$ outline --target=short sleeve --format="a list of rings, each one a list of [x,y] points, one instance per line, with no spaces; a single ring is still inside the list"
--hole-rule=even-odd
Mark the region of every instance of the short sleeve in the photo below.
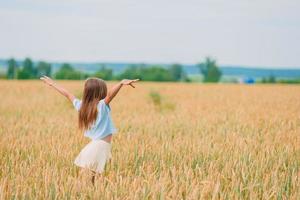
[[[72,103],[73,103],[74,108],[75,108],[78,112],[81,106],[81,101],[79,99],[75,98]]]
[[[104,99],[100,100],[99,104],[101,108],[103,108],[109,111],[111,110],[110,106],[105,103]]]

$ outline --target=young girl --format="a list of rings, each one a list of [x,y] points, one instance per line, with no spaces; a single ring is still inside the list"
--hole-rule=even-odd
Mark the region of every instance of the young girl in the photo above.
[[[130,80],[125,79],[116,85],[108,92],[106,84],[102,79],[94,78],[88,78],[85,82],[82,100],[77,99],[75,96],[46,76],[39,78],[70,100],[77,111],[79,112],[78,119],[79,128],[83,130],[85,136],[91,139],[91,142],[84,147],[76,158],[74,162],[77,166],[91,170],[93,174],[92,179],[94,185],[95,174],[103,172],[107,160],[111,158],[111,145],[112,135],[117,132],[113,123],[110,112],[111,110],[109,104],[119,91],[123,85],[129,85],[134,88],[133,83],[137,82],[140,79]]]

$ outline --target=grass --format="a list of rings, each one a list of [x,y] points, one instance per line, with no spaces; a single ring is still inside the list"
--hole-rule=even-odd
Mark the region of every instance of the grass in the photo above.
[[[163,97],[162,96],[159,92],[153,90],[149,92],[149,96],[151,100],[157,111],[161,112],[168,111],[174,111],[176,107],[175,104],[167,100]]]
[[[50,88],[38,81],[0,81],[0,198],[5,199],[300,199],[300,182],[299,178],[300,160],[300,87],[295,85],[229,85],[169,83],[139,83],[136,89],[124,88],[111,104],[113,118],[119,130],[113,140],[112,159],[103,176],[98,178],[95,187],[91,185],[88,178],[79,176],[79,169],[73,165],[73,161],[82,148],[89,142],[77,128],[77,114],[70,103]],[[79,96],[84,83],[79,81],[61,81],[60,83]],[[160,105],[171,104],[175,108],[164,113],[156,108],[155,101],[151,95],[152,90],[159,95]]]

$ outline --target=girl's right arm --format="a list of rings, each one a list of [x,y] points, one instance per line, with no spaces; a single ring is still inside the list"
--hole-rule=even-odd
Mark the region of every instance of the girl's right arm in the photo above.
[[[104,100],[107,105],[108,105],[117,94],[123,85],[129,85],[134,88],[135,88],[132,84],[136,82],[140,80],[138,79],[132,80],[126,79],[124,79],[116,85],[110,90],[109,91],[107,95]]]
[[[52,87],[72,102],[75,98],[75,96],[71,93],[56,83],[50,78],[46,76],[44,76],[40,78],[41,80],[47,84]]]

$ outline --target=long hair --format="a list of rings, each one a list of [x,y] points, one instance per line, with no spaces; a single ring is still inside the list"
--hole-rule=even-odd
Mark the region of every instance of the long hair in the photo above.
[[[97,117],[98,112],[97,110],[97,106],[100,100],[105,98],[107,94],[107,88],[106,84],[102,79],[94,78],[88,78],[85,82],[82,100],[82,103],[79,112],[79,128],[85,130],[89,129],[91,126],[95,121]]]

